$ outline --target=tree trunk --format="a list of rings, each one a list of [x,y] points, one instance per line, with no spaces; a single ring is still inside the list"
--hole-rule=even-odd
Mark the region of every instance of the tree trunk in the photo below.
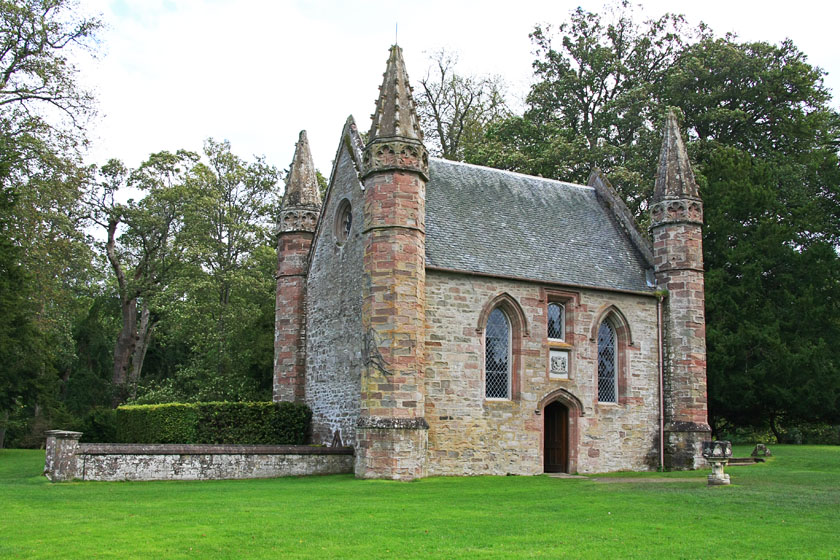
[[[130,395],[132,399],[136,397],[138,384],[147,350],[150,343],[155,323],[150,320],[150,312],[146,303],[144,302],[141,309],[140,322],[136,337],[137,341],[137,345],[134,350],[131,362],[132,366],[129,378]]]
[[[66,399],[68,388],[68,386],[72,368],[69,365],[65,370],[61,377],[60,395],[60,399],[62,402]]]
[[[219,299],[220,305],[219,314],[217,320],[218,352],[217,375],[222,376],[226,371],[226,366],[225,359],[227,338],[225,316],[230,294],[230,286],[225,283],[220,290]]]
[[[106,254],[117,279],[121,306],[122,324],[114,350],[114,365],[112,379],[112,407],[115,408],[125,401],[128,370],[137,342],[137,296],[129,294],[125,273],[121,265],[116,250],[115,233],[120,220],[118,216],[112,216],[108,223],[108,240],[106,246]]]
[[[7,424],[8,424],[9,415],[9,411],[3,411],[0,415],[0,449],[4,448],[4,444]]]
[[[130,299],[121,301],[122,319],[122,326],[114,349],[114,366],[112,380],[112,407],[115,408],[124,402],[126,396],[128,369],[137,345],[137,301],[135,297]]]

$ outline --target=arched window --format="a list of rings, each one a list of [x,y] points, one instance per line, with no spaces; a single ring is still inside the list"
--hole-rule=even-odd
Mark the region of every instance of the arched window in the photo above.
[[[490,399],[509,399],[511,392],[511,328],[509,319],[501,309],[495,308],[491,312],[488,318],[485,329],[485,398]]]
[[[618,361],[616,333],[615,329],[608,320],[604,320],[599,326],[597,339],[598,349],[598,402],[610,402],[614,403],[618,402],[617,393],[617,377]]]
[[[565,340],[565,308],[563,304],[553,302],[548,304],[547,333],[547,338],[554,340]]]

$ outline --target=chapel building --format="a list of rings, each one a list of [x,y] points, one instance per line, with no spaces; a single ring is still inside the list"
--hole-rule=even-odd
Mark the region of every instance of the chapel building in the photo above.
[[[435,475],[586,473],[657,468],[695,468],[702,463],[702,442],[708,439],[701,200],[675,117],[667,115],[648,235],[641,233],[630,212],[605,177],[596,169],[585,186],[428,157],[400,47],[392,46],[366,144],[350,117],[343,128],[324,201],[320,196],[305,131],[300,134],[279,218],[274,383],[274,400],[304,401],[313,409],[312,443],[353,445],[357,477],[407,480]]]

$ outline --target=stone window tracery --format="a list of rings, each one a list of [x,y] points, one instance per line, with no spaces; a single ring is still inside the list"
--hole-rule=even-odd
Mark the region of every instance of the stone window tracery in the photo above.
[[[615,329],[608,320],[604,320],[599,327],[597,336],[598,352],[598,402],[605,402],[614,403],[618,402],[617,393],[617,374],[618,366],[617,339]]]
[[[349,200],[343,199],[339,205],[335,213],[334,234],[337,244],[341,245],[349,239],[352,227],[352,209]]]
[[[564,290],[552,289],[541,289],[540,300],[545,302],[545,342],[547,358],[546,362],[547,378],[552,381],[566,381],[574,378],[574,333],[575,311],[579,301],[579,293]]]
[[[564,341],[565,339],[565,305],[551,301],[548,305],[547,332],[548,339]]]
[[[485,398],[490,399],[509,399],[511,391],[511,327],[509,319],[501,309],[495,308],[489,315],[485,329]]]

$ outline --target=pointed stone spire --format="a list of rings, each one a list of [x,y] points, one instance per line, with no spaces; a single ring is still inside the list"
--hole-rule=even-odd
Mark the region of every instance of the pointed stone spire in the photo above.
[[[693,469],[703,464],[702,454],[703,442],[709,439],[707,399],[704,297],[704,272],[702,242],[703,205],[674,113],[670,109],[667,114],[654,195],[650,209],[651,223],[650,230],[653,246],[654,272],[657,286],[664,290],[663,339],[665,352],[663,357],[664,383],[663,395],[664,413],[663,449],[665,466],[674,469]]]
[[[681,135],[677,120],[673,110],[669,109],[667,115],[659,161],[659,166],[655,184],[653,202],[658,202],[668,199],[690,199],[699,200],[699,193],[695,179]]]
[[[363,153],[363,179],[373,173],[381,171],[408,171],[418,173],[424,180],[428,180],[428,152],[423,143],[423,137],[416,111],[409,79],[406,71],[401,48],[395,44],[391,48],[383,81],[377,101],[367,144]]]
[[[282,204],[282,209],[301,208],[321,208],[321,199],[315,170],[310,150],[306,131],[303,129],[300,133],[289,175]]]
[[[412,90],[400,47],[394,44],[390,49],[390,54],[376,106],[369,135],[369,141],[381,138],[390,138],[397,137],[416,140],[422,143],[423,135],[419,123],[412,94]]]
[[[300,134],[288,177],[285,192],[281,206],[278,228],[278,232],[301,231],[314,232],[321,206],[321,198],[306,132],[304,129]]]
[[[321,209],[321,199],[306,132],[301,131],[287,180],[286,189],[279,214],[277,236],[278,263],[276,273],[276,303],[274,349],[274,378],[273,397],[275,401],[303,402],[305,398],[306,353],[305,342],[305,311],[306,279],[308,272],[308,257]]]

